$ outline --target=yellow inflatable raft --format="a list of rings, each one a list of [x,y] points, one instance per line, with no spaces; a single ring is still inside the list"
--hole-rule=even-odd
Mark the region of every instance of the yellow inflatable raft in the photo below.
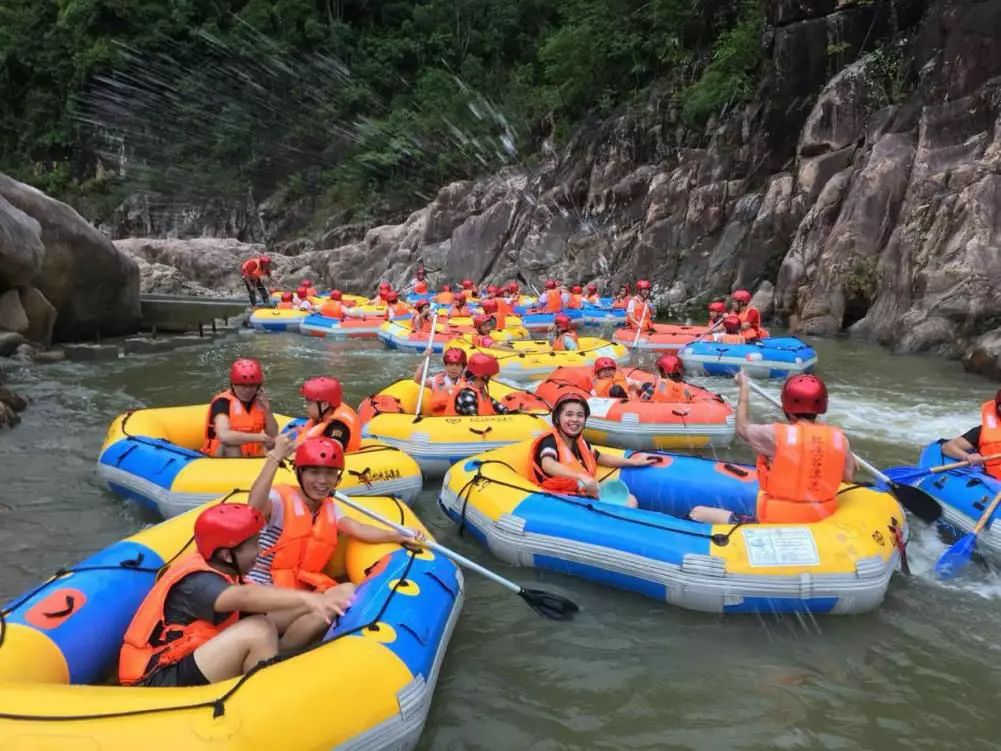
[[[406,378],[397,382],[364,401],[359,408],[359,417],[364,422],[363,435],[402,450],[416,461],[425,477],[439,477],[459,459],[490,449],[514,443],[548,431],[548,405],[536,396],[495,381],[491,382],[489,388],[492,397],[509,408],[519,410],[520,414],[469,417],[461,416],[432,416],[431,393],[426,387],[419,420],[415,416],[420,384]]]
[[[439,671],[463,599],[463,576],[450,561],[429,551],[413,552],[390,544],[372,545],[343,537],[327,573],[359,585],[354,604],[315,647],[256,668],[244,677],[204,686],[181,688],[121,687],[114,685],[118,655],[128,623],[151,588],[158,568],[186,549],[199,508],[113,544],[5,605],[0,612],[0,746],[6,751],[57,751],[115,749],[194,751],[201,749],[409,749],[416,746],[427,715]],[[410,509],[392,498],[369,497],[359,502],[412,528],[424,528]],[[353,509],[342,511],[372,524]]]
[[[256,308],[249,317],[248,323],[250,327],[260,330],[273,332],[298,331],[301,323],[309,314],[305,311],[290,309],[264,308]]]
[[[580,337],[578,341],[580,349],[573,351],[553,351],[551,344],[545,340],[516,341],[510,343],[515,351],[474,347],[468,339],[458,338],[448,342],[447,347],[455,346],[466,351],[467,355],[477,352],[484,352],[497,358],[500,366],[500,376],[521,383],[532,383],[545,380],[556,368],[567,366],[591,366],[600,357],[608,357],[618,362],[624,362],[629,356],[628,349],[623,345],[592,337]]]
[[[200,453],[208,405],[186,406],[135,410],[116,417],[109,428],[98,461],[97,474],[112,492],[158,512],[165,517],[171,517],[236,489],[247,490],[261,469],[264,458],[213,458]],[[340,489],[348,495],[394,495],[409,502],[415,499],[423,484],[419,465],[403,452],[378,441],[364,440],[360,449],[347,454]],[[291,469],[280,468],[277,482],[296,482]],[[281,430],[292,422],[290,417],[275,415]]]

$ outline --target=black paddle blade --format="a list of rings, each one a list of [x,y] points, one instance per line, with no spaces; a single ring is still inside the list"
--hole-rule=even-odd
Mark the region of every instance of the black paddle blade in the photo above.
[[[938,502],[922,489],[907,485],[891,482],[888,489],[902,505],[916,516],[924,521],[929,523],[937,521],[942,516],[942,507]]]
[[[561,596],[540,590],[522,588],[518,594],[534,611],[548,619],[562,621],[571,620],[579,610],[578,606],[570,600]]]

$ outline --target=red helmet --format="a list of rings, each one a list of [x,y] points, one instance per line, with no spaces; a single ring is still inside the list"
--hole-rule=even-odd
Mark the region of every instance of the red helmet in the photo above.
[[[338,289],[334,289],[330,294],[330,299],[339,301],[343,299],[343,295],[342,291]]]
[[[465,366],[467,362],[467,356],[465,351],[456,347],[452,347],[444,351],[443,358],[442,357],[444,364],[458,364]]]
[[[301,286],[306,287],[311,287],[313,285],[313,281],[310,279],[303,279],[301,282]]]
[[[474,282],[470,279],[467,278],[462,280],[461,285],[464,289],[469,289],[474,286]]]
[[[587,285],[586,289],[590,292],[596,292],[598,288],[596,283],[592,282]]]
[[[269,255],[265,254],[259,255],[258,261],[262,266],[266,266],[272,264],[272,260]]]
[[[548,279],[545,281],[544,288],[548,290],[556,289],[557,283],[555,279]]]
[[[637,291],[644,290],[651,290],[651,285],[649,281],[644,279],[636,281],[636,287]]]
[[[219,503],[208,508],[201,512],[194,523],[194,538],[197,551],[203,558],[208,559],[219,549],[230,549],[238,546],[260,532],[266,522],[263,515],[253,507],[240,503]]]
[[[578,285],[574,285],[571,291],[573,295],[574,294],[581,294],[583,291],[582,287]]]
[[[379,290],[388,290],[392,288],[391,284],[387,281],[384,280],[379,283]]]
[[[285,291],[281,295],[281,302],[292,302],[294,298],[293,293]]]
[[[467,298],[466,294],[462,292],[458,292],[454,297],[454,302],[458,304],[463,304],[466,302]]]
[[[751,294],[747,290],[743,289],[738,289],[733,292],[731,296],[734,301],[746,304],[750,302],[751,298]]]
[[[481,302],[481,306],[484,312],[489,313],[495,313],[498,309],[498,302],[494,299],[486,299]]]
[[[479,352],[474,354],[470,357],[466,367],[469,373],[476,377],[487,378],[499,374],[499,364],[497,360],[494,356]]]
[[[512,293],[518,293],[520,288],[516,281],[510,281],[507,286],[508,291]]]
[[[307,467],[326,467],[340,469],[344,469],[344,455],[343,448],[340,442],[324,436],[320,436],[308,439],[297,448],[295,454],[295,464],[297,470]]]
[[[610,368],[616,368],[617,366],[615,360],[609,357],[600,357],[595,360],[593,367],[593,371],[596,375],[601,371]]]
[[[320,402],[326,402],[334,409],[341,404],[343,399],[343,391],[341,383],[335,378],[327,376],[321,376],[306,380],[299,391],[303,397],[310,400]]]
[[[451,292],[452,288],[450,284],[443,284],[442,287],[442,291],[445,292]]]
[[[785,383],[781,393],[782,410],[789,414],[819,415],[827,412],[828,402],[828,393],[824,382],[817,376],[810,374],[799,374],[791,376]]]
[[[398,302],[399,298],[398,293],[394,291],[390,291],[386,297],[387,302],[392,303]]]
[[[414,303],[414,307],[418,312],[430,306],[429,300],[420,300]]]
[[[491,295],[495,295],[499,293],[499,288],[495,285],[489,285],[487,288],[487,293]]]
[[[309,291],[307,287],[302,286],[297,289],[296,293],[300,299],[304,299],[309,296]]]
[[[249,358],[239,358],[231,365],[230,374],[230,383],[236,385],[259,385],[263,383],[263,371],[261,365],[257,360]]]
[[[674,354],[669,353],[661,356],[656,362],[656,366],[662,376],[667,375],[684,375],[684,367],[679,357]]]
[[[475,316],[473,322],[474,328],[478,329],[493,320],[492,315],[483,314]]]
[[[590,409],[586,398],[582,394],[571,391],[558,397],[554,404],[552,412],[554,419],[557,419],[564,406],[570,403],[578,403],[582,405],[586,417],[590,416]]]
[[[721,301],[714,301],[709,303],[708,309],[710,312],[721,313],[726,313],[726,308],[725,303]]]
[[[554,323],[558,328],[567,329],[570,327],[570,318],[566,314],[560,313],[554,317]]]
[[[723,328],[726,333],[739,333],[742,325],[740,318],[734,315],[729,315],[723,318],[722,324]]]

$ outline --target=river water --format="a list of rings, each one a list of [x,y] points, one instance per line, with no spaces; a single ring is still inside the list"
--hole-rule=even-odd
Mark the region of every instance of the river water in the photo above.
[[[913,577],[895,576],[882,609],[868,615],[822,618],[719,616],[681,611],[644,598],[554,574],[506,567],[456,533],[434,506],[436,487],[429,484],[416,508],[440,540],[514,579],[570,595],[583,610],[571,624],[543,621],[515,597],[468,573],[468,598],[444,666],[422,742],[424,749],[763,749],[995,749],[1001,734],[997,705],[1001,690],[1001,580],[977,566],[957,584],[937,583],[930,569],[945,544],[915,521],[910,553]],[[223,387],[228,364],[238,355],[258,356],[265,364],[268,389],[276,410],[292,414],[302,405],[296,393],[303,376],[329,373],[340,377],[352,404],[415,368],[417,355],[384,350],[377,342],[333,342],[290,335],[260,335],[248,331],[205,347],[102,363],[63,363],[42,367],[15,366],[6,373],[11,385],[33,400],[21,426],[0,436],[0,602],[150,521],[99,486],[93,466],[111,418],[130,408],[203,402]],[[859,453],[880,466],[912,462],[926,441],[964,431],[978,420],[978,406],[995,388],[952,363],[929,358],[893,356],[877,348],[843,340],[814,341],[831,394],[830,420],[845,427]],[[746,452],[736,447],[723,454],[731,460],[751,460]],[[733,396],[733,383],[719,380],[711,386]],[[752,415],[766,419],[769,409],[762,405]]]

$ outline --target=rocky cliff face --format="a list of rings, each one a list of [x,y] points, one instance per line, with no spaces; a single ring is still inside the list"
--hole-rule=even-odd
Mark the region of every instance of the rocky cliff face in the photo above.
[[[662,300],[700,305],[714,294],[773,281],[776,316],[797,331],[824,335],[844,331],[906,351],[928,350],[966,358],[972,367],[1000,375],[1001,307],[1001,256],[998,252],[1001,142],[1001,2],[770,0],[764,44],[769,56],[767,75],[752,102],[722,113],[701,132],[691,132],[680,120],[676,98],[669,92],[654,92],[644,106],[580,130],[566,147],[532,169],[512,168],[488,178],[444,186],[432,202],[399,224],[372,228],[358,241],[337,245],[337,233],[285,242],[281,268],[290,280],[306,275],[346,288],[368,288],[380,277],[400,283],[410,277],[418,260],[449,278],[508,279],[519,271],[536,281],[549,275],[616,282],[650,276]],[[268,205],[255,222],[229,235],[251,237],[275,209]],[[208,281],[188,263],[172,264],[196,281]]]

